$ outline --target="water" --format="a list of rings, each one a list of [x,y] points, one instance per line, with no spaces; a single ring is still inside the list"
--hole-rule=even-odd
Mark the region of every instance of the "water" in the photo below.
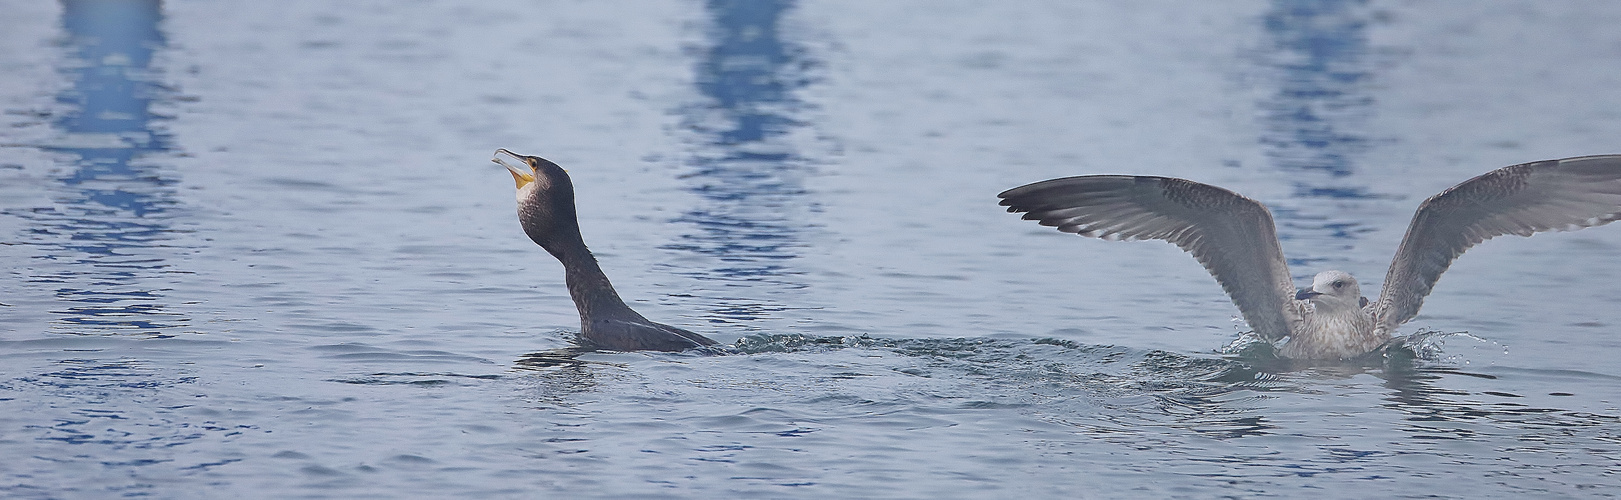
[[[1373,290],[1418,201],[1459,181],[1510,163],[1616,151],[1621,124],[1621,7],[1605,2],[1263,2],[1204,4],[757,2],[243,2],[74,0],[8,3],[0,26],[0,367],[0,492],[16,498],[423,497],[1362,497],[1607,496],[1621,493],[1620,309],[1621,233],[1616,227],[1489,241],[1460,259],[1407,327],[1418,359],[1295,369],[1245,355],[1234,308],[1194,260],[1163,242],[1108,243],[1059,234],[999,211],[993,194],[1026,182],[1090,172],[1184,176],[1234,189],[1272,205],[1297,278],[1333,267],[1361,276]],[[558,265],[517,229],[509,176],[487,159],[499,146],[554,159],[574,175],[585,236],[628,301],[647,316],[737,345],[738,355],[616,353],[547,358],[578,326]]]

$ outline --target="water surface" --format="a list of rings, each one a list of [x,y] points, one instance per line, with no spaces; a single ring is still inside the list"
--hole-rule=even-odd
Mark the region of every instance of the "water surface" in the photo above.
[[[1235,309],[1195,260],[1162,242],[1109,243],[1059,234],[1000,211],[994,193],[1026,182],[1086,173],[1171,174],[1228,187],[1272,205],[1297,279],[1334,267],[1362,277],[1371,294],[1419,201],[1490,168],[1543,159],[1621,152],[1621,8],[1610,3],[1295,1],[1189,4],[762,2],[244,2],[71,0],[9,5],[0,32],[0,367],[0,492],[15,498],[196,497],[865,497],[1440,497],[1616,495],[1621,463],[1621,308],[1621,232],[1616,227],[1488,241],[1457,261],[1405,333],[1419,333],[1418,359],[1296,370],[1222,352],[1243,333]],[[536,363],[529,354],[567,347],[578,322],[558,265],[519,231],[509,177],[487,158],[498,147],[554,159],[574,176],[585,237],[628,302],[647,316],[736,345],[735,355],[590,353],[563,363]]]

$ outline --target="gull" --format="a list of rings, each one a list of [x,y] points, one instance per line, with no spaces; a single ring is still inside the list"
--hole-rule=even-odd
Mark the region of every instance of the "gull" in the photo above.
[[[1503,234],[1527,236],[1544,231],[1566,231],[1603,225],[1621,218],[1621,155],[1599,155],[1532,162],[1500,168],[1453,186],[1420,204],[1391,263],[1376,302],[1363,297],[1356,279],[1344,271],[1331,270],[1316,274],[1309,288],[1295,290],[1269,210],[1261,203],[1225,189],[1180,178],[1118,175],[1090,175],[1047,180],[1010,189],[997,195],[1008,211],[1064,232],[1109,240],[1166,240],[1194,256],[1222,286],[1256,334],[1273,344],[1284,340],[1277,353],[1284,358],[1308,360],[1350,360],[1374,351],[1390,340],[1394,329],[1413,318],[1441,275],[1467,248]]]

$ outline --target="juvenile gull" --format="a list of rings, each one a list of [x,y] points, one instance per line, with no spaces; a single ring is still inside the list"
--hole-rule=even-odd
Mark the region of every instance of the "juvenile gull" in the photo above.
[[[1009,211],[1064,232],[1111,240],[1158,239],[1168,241],[1191,253],[1223,287],[1254,331],[1269,342],[1289,338],[1278,354],[1291,359],[1351,359],[1375,350],[1391,338],[1392,331],[1415,316],[1440,275],[1469,247],[1505,233],[1526,236],[1543,231],[1566,231],[1607,224],[1621,217],[1621,154],[1539,161],[1501,168],[1466,181],[1425,200],[1417,210],[1389,268],[1379,300],[1370,302],[1360,294],[1358,282],[1348,273],[1330,270],[1316,275],[1310,287],[1296,292],[1268,209],[1259,202],[1218,187],[1177,178],[1115,175],[1091,175],[1047,180],[1008,190],[997,195]]]

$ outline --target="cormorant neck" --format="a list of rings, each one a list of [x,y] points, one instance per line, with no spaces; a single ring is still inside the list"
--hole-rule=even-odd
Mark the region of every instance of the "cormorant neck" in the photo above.
[[[582,323],[582,332],[589,331],[594,320],[610,317],[640,317],[622,301],[583,240],[579,227],[571,192],[566,185],[544,196],[537,190],[520,200],[519,217],[526,234],[536,243],[561,262],[565,270],[567,288],[579,311]]]
[[[583,323],[589,323],[591,319],[602,315],[628,312],[635,314],[622,300],[590,251],[575,231],[559,240],[550,241],[541,245],[564,265],[566,284],[572,298],[575,302]]]

